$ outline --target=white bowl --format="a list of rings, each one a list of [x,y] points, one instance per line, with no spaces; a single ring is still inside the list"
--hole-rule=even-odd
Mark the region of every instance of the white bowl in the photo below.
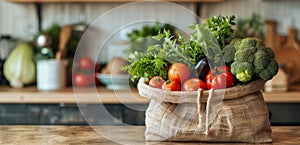
[[[112,74],[102,74],[98,73],[97,76],[98,80],[105,85],[106,85],[106,88],[112,90],[122,90],[131,88],[129,86],[129,75],[127,74],[116,74],[118,75]]]

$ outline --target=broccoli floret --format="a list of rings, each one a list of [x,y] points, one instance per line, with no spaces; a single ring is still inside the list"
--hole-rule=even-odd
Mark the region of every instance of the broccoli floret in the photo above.
[[[278,71],[279,65],[278,67],[278,63],[274,60],[276,59],[271,59],[270,64],[267,66],[268,67],[259,73],[260,78],[262,78],[262,79],[267,81],[268,80],[272,79],[272,77],[276,75]]]
[[[270,62],[269,66],[266,68],[271,72],[272,76],[274,76],[278,73],[279,65],[275,59],[271,59]]]
[[[245,38],[243,39],[239,42],[237,43],[236,48],[238,50],[248,48],[253,48],[251,47],[256,48],[256,44],[257,44],[256,38]]]
[[[236,67],[237,69],[237,65],[240,63],[236,62],[233,62],[230,66],[231,70],[230,70],[232,74],[236,74],[237,72]]]
[[[271,58],[275,58],[274,52],[273,51],[270,47],[262,46],[263,47],[258,47],[258,50],[263,50],[267,52],[270,57]]]
[[[263,70],[269,65],[270,61],[271,58],[269,53],[267,51],[263,50],[258,50],[254,55],[254,60],[253,64],[254,62],[255,71],[256,73],[260,73]]]
[[[248,62],[235,62],[231,64],[231,72],[235,75],[238,80],[245,83],[246,82],[250,81],[255,73],[254,72],[254,68],[252,64]]]
[[[234,61],[234,59],[236,51],[235,47],[232,45],[227,45],[223,48],[224,58],[225,63],[230,63]]]
[[[234,61],[243,62],[253,62],[254,60],[254,56],[253,54],[258,50],[254,47],[252,48],[246,47],[243,49],[238,49],[240,50],[236,51]]]
[[[234,60],[235,55],[236,51],[235,45],[242,40],[240,38],[236,38],[232,40],[231,40],[230,44],[225,46],[222,51],[223,51],[224,57],[224,59],[225,63],[229,64],[233,62]]]

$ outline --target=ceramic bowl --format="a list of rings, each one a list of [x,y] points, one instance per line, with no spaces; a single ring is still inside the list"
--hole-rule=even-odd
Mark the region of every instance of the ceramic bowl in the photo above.
[[[131,88],[129,86],[129,75],[127,74],[99,74],[101,73],[97,74],[97,77],[99,81],[105,85],[106,85],[106,88],[112,90],[122,90]]]

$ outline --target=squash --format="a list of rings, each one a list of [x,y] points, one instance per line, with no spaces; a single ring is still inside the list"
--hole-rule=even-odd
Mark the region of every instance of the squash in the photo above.
[[[4,64],[4,75],[9,82],[11,87],[17,88],[21,88],[25,85],[33,83],[36,81],[36,68],[34,60],[34,54],[33,49],[30,44],[26,43],[21,43],[17,45],[17,46],[9,55],[7,59]]]

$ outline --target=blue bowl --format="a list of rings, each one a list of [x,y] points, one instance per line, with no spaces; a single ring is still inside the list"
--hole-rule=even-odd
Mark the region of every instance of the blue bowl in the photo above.
[[[100,82],[104,84],[105,86],[106,84],[106,88],[112,90],[121,90],[130,89],[129,80],[129,75],[127,74],[100,74],[99,72],[96,76]]]

